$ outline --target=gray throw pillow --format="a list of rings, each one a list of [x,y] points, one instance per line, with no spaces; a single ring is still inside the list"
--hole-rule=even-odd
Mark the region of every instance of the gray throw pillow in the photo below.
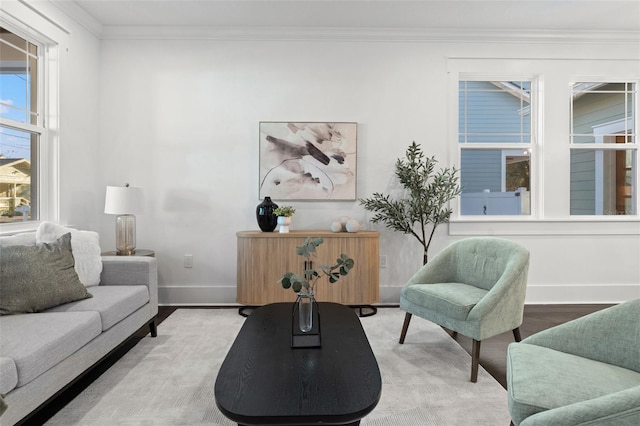
[[[44,243],[33,246],[15,246],[3,247],[0,256],[0,315],[37,312],[66,303],[92,297],[83,284],[79,281],[78,276],[74,268],[74,259],[71,248],[71,234],[67,233],[53,243]]]

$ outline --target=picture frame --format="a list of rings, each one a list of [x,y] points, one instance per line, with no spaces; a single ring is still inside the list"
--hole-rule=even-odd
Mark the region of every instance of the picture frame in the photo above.
[[[300,201],[315,200],[356,200],[357,180],[357,122],[278,122],[260,121],[259,126],[259,195],[261,199],[268,196],[275,200],[296,200]]]

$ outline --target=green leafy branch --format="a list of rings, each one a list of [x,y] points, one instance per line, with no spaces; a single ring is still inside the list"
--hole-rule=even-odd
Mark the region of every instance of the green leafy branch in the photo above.
[[[355,263],[353,259],[346,254],[341,254],[334,265],[319,265],[317,270],[313,268],[311,258],[317,258],[317,247],[323,243],[323,238],[319,237],[315,238],[307,237],[301,246],[296,247],[296,254],[303,257],[307,260],[305,268],[302,274],[296,274],[292,272],[286,272],[278,282],[286,289],[291,288],[295,293],[313,291],[317,280],[323,277],[327,277],[330,283],[334,283],[340,280],[341,277],[348,275],[349,271],[353,268]]]

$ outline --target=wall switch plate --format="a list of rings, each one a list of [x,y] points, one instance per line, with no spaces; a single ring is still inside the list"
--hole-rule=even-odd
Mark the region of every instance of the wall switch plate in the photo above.
[[[379,259],[379,267],[382,268],[387,268],[387,256],[385,255],[381,255]]]
[[[184,257],[184,267],[187,268],[193,268],[193,255],[191,254],[185,254]]]

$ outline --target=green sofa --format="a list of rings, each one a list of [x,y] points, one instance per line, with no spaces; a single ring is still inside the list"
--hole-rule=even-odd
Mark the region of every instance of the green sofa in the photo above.
[[[517,426],[621,425],[640,426],[640,299],[608,308],[533,335],[519,343],[509,344],[507,366],[508,405],[513,424]]]

